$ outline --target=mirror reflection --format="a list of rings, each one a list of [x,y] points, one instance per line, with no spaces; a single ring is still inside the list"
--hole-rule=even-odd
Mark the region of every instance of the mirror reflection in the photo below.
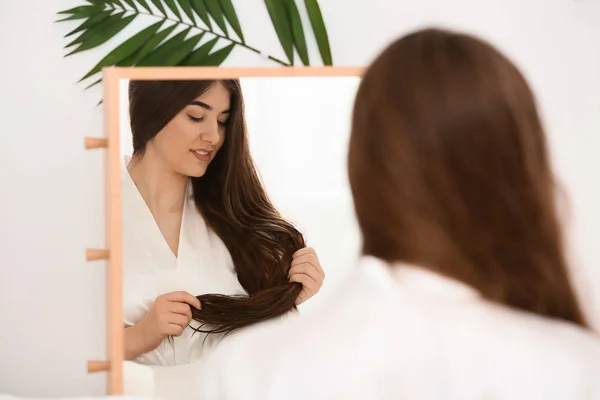
[[[246,78],[222,81],[122,81],[120,89],[123,211],[123,262],[125,359],[152,366],[172,366],[196,362],[226,334],[267,319],[292,317],[297,311],[308,312],[319,303],[319,298],[345,276],[345,269],[358,254],[359,240],[345,168],[352,102],[359,82],[357,77],[321,77],[281,78]]]

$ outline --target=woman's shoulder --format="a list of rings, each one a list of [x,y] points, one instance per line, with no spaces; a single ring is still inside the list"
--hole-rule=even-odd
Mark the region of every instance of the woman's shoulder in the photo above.
[[[486,370],[496,383],[503,386],[503,390],[522,393],[547,393],[549,398],[581,398],[600,399],[600,335],[588,329],[567,321],[498,306],[489,307],[488,317],[482,321],[491,339],[486,344],[495,362]]]
[[[600,372],[600,334],[571,322],[495,305],[487,305],[487,316],[482,317],[481,323],[488,325],[487,329],[498,342],[498,352],[505,355],[505,359],[510,362],[510,354],[521,359],[526,366],[535,364],[540,368],[539,372],[546,371],[550,375],[565,381],[570,377],[575,382],[583,382],[587,379],[597,380],[597,376]]]
[[[387,285],[386,277],[357,269],[339,291],[334,291],[333,298],[317,310],[306,315],[270,321],[244,330],[222,341],[210,359],[210,381],[237,382],[248,380],[248,386],[239,385],[247,389],[253,386],[257,391],[265,385],[286,387],[293,380],[303,377],[313,380],[332,371],[339,371],[331,378],[347,385],[347,380],[341,377],[351,373],[373,375],[374,382],[385,383],[375,377],[404,375],[418,379],[436,373],[448,375],[453,383],[443,390],[469,393],[474,390],[473,380],[463,381],[467,370],[481,390],[506,395],[502,398],[538,398],[540,393],[549,394],[549,398],[588,398],[600,395],[600,382],[596,376],[600,370],[600,339],[592,332],[570,323],[512,309],[484,301],[463,301],[436,303],[398,296]],[[468,386],[461,389],[461,382]]]

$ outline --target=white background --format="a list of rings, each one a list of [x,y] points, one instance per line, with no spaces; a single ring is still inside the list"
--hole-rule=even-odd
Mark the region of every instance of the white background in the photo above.
[[[123,38],[122,34],[101,48],[64,59],[62,47],[68,42],[61,37],[75,26],[53,23],[57,11],[83,4],[79,0],[36,1],[1,1],[0,8],[0,114],[3,124],[0,152],[0,180],[4,188],[0,201],[0,307],[0,391],[23,396],[102,395],[105,389],[105,374],[86,374],[86,359],[103,359],[105,351],[104,265],[84,262],[84,248],[104,246],[103,215],[103,152],[83,150],[83,137],[102,135],[102,108],[95,106],[101,95],[100,88],[87,91],[75,82]],[[598,173],[600,166],[600,4],[593,0],[372,0],[368,1],[320,0],[324,17],[327,22],[335,65],[365,66],[389,41],[413,28],[434,23],[478,33],[495,43],[518,63],[536,90],[548,127],[557,169],[571,197],[572,216],[568,231],[577,267],[593,291],[595,305],[600,304],[600,196]],[[269,53],[283,57],[262,1],[258,0],[235,1],[248,43]],[[230,66],[273,65],[246,50],[238,49],[226,63]],[[127,28],[127,32],[155,21],[139,20]],[[312,58],[318,60],[316,47],[309,35]]]

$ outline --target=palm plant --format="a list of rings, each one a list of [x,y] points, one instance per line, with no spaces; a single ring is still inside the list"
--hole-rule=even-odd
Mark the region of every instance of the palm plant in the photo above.
[[[237,46],[259,54],[263,52],[246,43],[241,24],[232,0],[85,0],[85,4],[57,13],[62,17],[56,22],[83,20],[76,28],[66,34],[66,38],[75,37],[64,47],[70,50],[65,57],[101,46],[124,29],[134,20],[140,18],[153,18],[156,22],[133,34],[111,51],[81,78],[80,82],[96,76],[105,66],[220,66]],[[305,29],[295,0],[263,0],[287,60],[267,56],[273,61],[283,66],[293,66],[296,52],[304,65],[310,65]],[[327,31],[317,0],[303,0],[324,66],[333,64]],[[216,50],[215,46],[219,40],[226,41],[227,45]],[[89,85],[87,89],[101,82],[100,78]],[[180,32],[170,36],[179,26]]]

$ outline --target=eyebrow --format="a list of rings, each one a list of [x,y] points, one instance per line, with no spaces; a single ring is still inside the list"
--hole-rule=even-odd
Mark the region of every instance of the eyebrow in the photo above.
[[[195,100],[190,103],[190,105],[192,105],[199,106],[205,109],[212,111],[213,109],[213,107],[205,103],[198,100]],[[230,112],[229,108],[228,110],[223,111],[221,114],[229,114]]]

